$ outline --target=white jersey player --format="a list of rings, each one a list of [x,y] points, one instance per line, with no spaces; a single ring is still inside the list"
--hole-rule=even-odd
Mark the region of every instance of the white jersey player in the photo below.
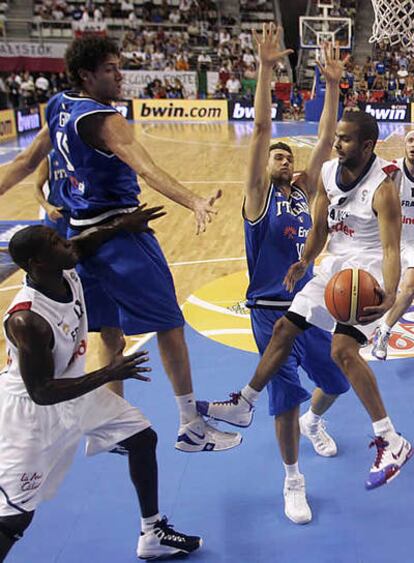
[[[338,159],[324,164],[314,204],[314,222],[300,261],[291,266],[285,278],[286,289],[292,291],[297,281],[304,276],[309,266],[322,251],[328,241],[328,255],[323,261],[319,273],[297,293],[286,315],[277,321],[273,329],[273,334],[253,377],[240,393],[244,401],[210,403],[215,410],[220,409],[220,419],[232,423],[251,410],[260,392],[288,357],[297,336],[314,325],[326,330],[334,330],[332,342],[332,357],[347,377],[372,420],[375,438],[371,444],[378,451],[366,482],[367,490],[379,487],[394,478],[412,454],[411,444],[396,432],[386,412],[373,372],[358,352],[372,329],[368,325],[382,317],[393,306],[400,276],[400,207],[397,189],[388,175],[396,166],[389,167],[374,154],[379,132],[375,118],[364,112],[346,112],[337,126],[335,143]],[[326,284],[334,273],[349,267],[363,268],[371,272],[383,285],[381,306],[365,308],[359,325],[353,326],[336,323],[326,308],[324,297]]]
[[[87,348],[87,324],[82,286],[74,267],[77,262],[122,229],[138,232],[146,231],[148,220],[160,217],[160,208],[142,211],[139,207],[138,211],[86,232],[71,241],[64,240],[54,230],[40,225],[28,227],[16,233],[10,241],[9,250],[13,260],[27,272],[26,281],[8,309],[4,318],[4,329],[7,346],[7,366],[0,376],[0,562],[4,558],[29,525],[39,504],[55,494],[71,463],[82,436],[87,438],[86,454],[91,455],[111,450],[118,445],[128,454],[131,479],[138,495],[142,516],[142,529],[137,548],[138,557],[148,559],[189,553],[202,545],[198,536],[187,536],[172,529],[167,520],[159,516],[156,447],[157,436],[144,415],[126,401],[105,387],[106,383],[131,378],[146,381],[149,369],[140,365],[148,359],[144,351],[125,357],[121,356],[106,367],[85,375],[85,356]]]
[[[414,297],[414,131],[410,131],[405,138],[405,156],[395,161],[401,171],[400,194],[402,222],[401,245],[401,255],[402,277],[397,298],[393,306],[378,326],[375,332],[372,353],[378,359],[385,360],[387,355],[387,348],[392,328],[411,305]]]

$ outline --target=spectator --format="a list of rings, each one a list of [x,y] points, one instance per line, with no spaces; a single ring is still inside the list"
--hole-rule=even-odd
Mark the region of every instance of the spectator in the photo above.
[[[291,113],[295,120],[299,120],[301,114],[303,110],[303,97],[297,85],[293,85],[290,97],[290,101]]]
[[[189,69],[189,65],[188,60],[183,52],[179,52],[176,59],[176,63],[175,67],[177,71],[188,71]]]
[[[20,105],[20,90],[21,80],[19,76],[13,73],[6,79],[6,85],[8,89],[9,97],[13,108],[18,108]]]
[[[209,54],[204,50],[200,54],[197,59],[197,70],[200,71],[205,71],[210,70],[211,64],[212,64],[212,60]]]
[[[35,92],[37,101],[41,103],[45,103],[48,99],[48,93],[50,85],[49,81],[42,72],[38,77],[35,82]]]
[[[241,84],[239,80],[236,76],[234,72],[232,72],[229,78],[226,83],[226,88],[228,92],[229,96],[230,99],[234,99],[237,98],[240,93],[241,88]]]
[[[180,18],[180,13],[177,9],[173,9],[169,15],[168,20],[169,18],[170,23],[176,24],[180,23],[181,17]]]
[[[20,91],[23,104],[27,107],[33,105],[35,102],[35,87],[32,76],[31,77],[29,73],[25,73],[23,80],[20,86]]]

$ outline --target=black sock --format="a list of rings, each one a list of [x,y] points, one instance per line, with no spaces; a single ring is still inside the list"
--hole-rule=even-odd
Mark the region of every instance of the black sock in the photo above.
[[[119,443],[129,451],[129,466],[130,476],[137,493],[141,510],[142,517],[146,518],[158,513],[158,474],[156,454],[157,435],[151,427],[124,440]]]

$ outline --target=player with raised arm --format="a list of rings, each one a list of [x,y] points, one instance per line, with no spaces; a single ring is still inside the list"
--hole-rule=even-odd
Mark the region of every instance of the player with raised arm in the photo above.
[[[30,147],[4,168],[5,173],[0,184],[0,193],[10,188],[35,168],[50,150],[52,144],[64,162],[73,187],[71,204],[70,235],[76,235],[85,228],[102,223],[112,217],[133,212],[138,205],[137,197],[140,193],[137,174],[152,188],[194,213],[198,233],[203,231],[216,213],[214,205],[220,194],[219,190],[208,198],[199,197],[187,189],[157,165],[141,143],[136,140],[132,126],[110,103],[120,97],[122,79],[118,46],[108,38],[87,36],[72,42],[65,54],[67,70],[77,91],[58,94],[49,101],[46,111],[47,125],[40,133]],[[184,336],[184,319],[177,301],[172,276],[158,242],[151,232],[130,235],[120,234],[101,247],[93,257],[82,261],[78,269],[84,289],[90,332],[100,331],[106,347],[103,359],[108,362],[123,350],[125,343],[124,336],[156,332],[162,361],[173,387],[180,414],[180,423],[176,448],[188,452],[227,450],[241,444],[241,434],[222,432],[208,425],[196,411],[188,352]]]
[[[127,452],[131,479],[137,493],[141,511],[141,531],[136,552],[140,558],[149,559],[190,553],[201,546],[201,538],[183,534],[173,529],[166,519],[160,517],[158,506],[158,485],[156,451],[157,436],[146,417],[122,398],[105,388],[106,383],[131,378],[147,382],[150,369],[141,365],[148,360],[147,352],[141,351],[129,356],[120,355],[104,368],[85,374],[85,356],[87,348],[87,320],[81,283],[74,267],[79,260],[96,251],[97,247],[122,230],[129,232],[141,232],[147,229],[147,222],[163,215],[160,207],[146,210],[138,209],[135,213],[112,220],[104,226],[95,227],[68,241],[46,226],[30,226],[16,233],[10,241],[9,250],[13,260],[27,272],[24,284],[9,307],[4,318],[4,326],[7,348],[7,366],[0,377],[0,562],[29,526],[39,503],[54,496],[70,465],[83,435],[87,437],[86,454],[91,455],[110,450],[117,444]]]
[[[374,322],[383,316],[393,305],[400,277],[400,248],[401,210],[397,190],[389,175],[398,167],[379,158],[374,151],[379,132],[375,118],[364,112],[346,112],[337,124],[335,148],[339,157],[324,163],[314,204],[314,222],[301,259],[290,267],[284,282],[287,290],[292,291],[297,283],[305,276],[311,264],[327,245],[328,255],[323,258],[318,273],[295,296],[287,314],[275,324],[272,336],[253,377],[240,393],[243,400],[233,403],[229,401],[210,403],[209,410],[213,415],[232,424],[244,417],[250,417],[255,401],[265,386],[288,358],[297,337],[314,326],[334,332],[332,344],[332,357],[347,377],[371,419],[375,437],[369,446],[376,447],[376,456],[366,481],[366,489],[373,489],[386,483],[397,476],[405,462],[412,457],[411,444],[397,433],[385,409],[374,374],[359,352],[374,328]],[[383,286],[381,306],[365,308],[360,325],[352,326],[336,323],[327,310],[324,300],[325,287],[332,275],[345,268],[359,268],[368,270]]]
[[[251,320],[254,337],[260,353],[263,354],[271,338],[274,325],[288,310],[294,296],[313,276],[312,267],[292,294],[283,287],[283,280],[290,266],[300,258],[307,235],[312,225],[309,207],[313,199],[322,163],[330,158],[334,139],[339,98],[339,82],[344,67],[339,57],[339,52],[327,44],[323,49],[325,64],[319,66],[326,80],[326,96],[318,133],[318,141],[311,154],[305,170],[293,179],[293,156],[291,148],[287,144],[279,142],[270,144],[272,128],[271,109],[271,80],[273,66],[290,51],[281,52],[279,48],[280,29],[271,24],[264,24],[261,38],[254,32],[260,61],[258,81],[255,97],[255,125],[250,143],[243,212],[244,218],[246,251],[250,281],[247,293],[247,305],[251,310]],[[306,498],[304,476],[300,473],[298,461],[300,431],[310,439],[317,453],[327,457],[337,455],[336,443],[326,431],[322,417],[338,396],[349,389],[348,381],[330,357],[331,334],[314,326],[298,337],[286,362],[273,376],[267,385],[270,415],[274,417],[276,434],[285,468],[286,476],[284,490],[286,514],[293,522],[303,524],[311,521],[312,513]],[[312,395],[311,408],[299,420],[300,404],[311,397],[300,381],[298,371],[300,365],[317,386]],[[220,405],[198,402],[199,410],[204,414],[220,418]],[[238,422],[245,427],[253,416],[251,411]],[[241,393],[232,397],[233,404],[245,400]]]
[[[392,328],[412,304],[414,297],[414,131],[409,131],[405,137],[404,143],[405,149],[405,156],[394,161],[401,170],[400,191],[400,196],[402,219],[401,246],[401,264],[403,273],[396,300],[393,306],[381,321],[374,334],[372,353],[377,359],[385,360],[387,355],[387,348]]]

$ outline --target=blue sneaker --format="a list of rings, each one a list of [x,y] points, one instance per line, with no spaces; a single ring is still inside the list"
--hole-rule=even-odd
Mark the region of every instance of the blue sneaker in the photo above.
[[[371,468],[368,479],[365,484],[366,489],[370,490],[383,485],[389,482],[393,479],[398,476],[402,466],[411,458],[414,453],[410,443],[402,437],[398,446],[393,451],[388,442],[381,437],[376,437],[369,445],[370,448],[375,446],[377,450],[376,458]]]
[[[252,423],[254,410],[253,406],[240,392],[230,394],[230,400],[209,402],[205,401],[197,401],[196,406],[198,411],[201,415],[239,427],[248,427]]]

